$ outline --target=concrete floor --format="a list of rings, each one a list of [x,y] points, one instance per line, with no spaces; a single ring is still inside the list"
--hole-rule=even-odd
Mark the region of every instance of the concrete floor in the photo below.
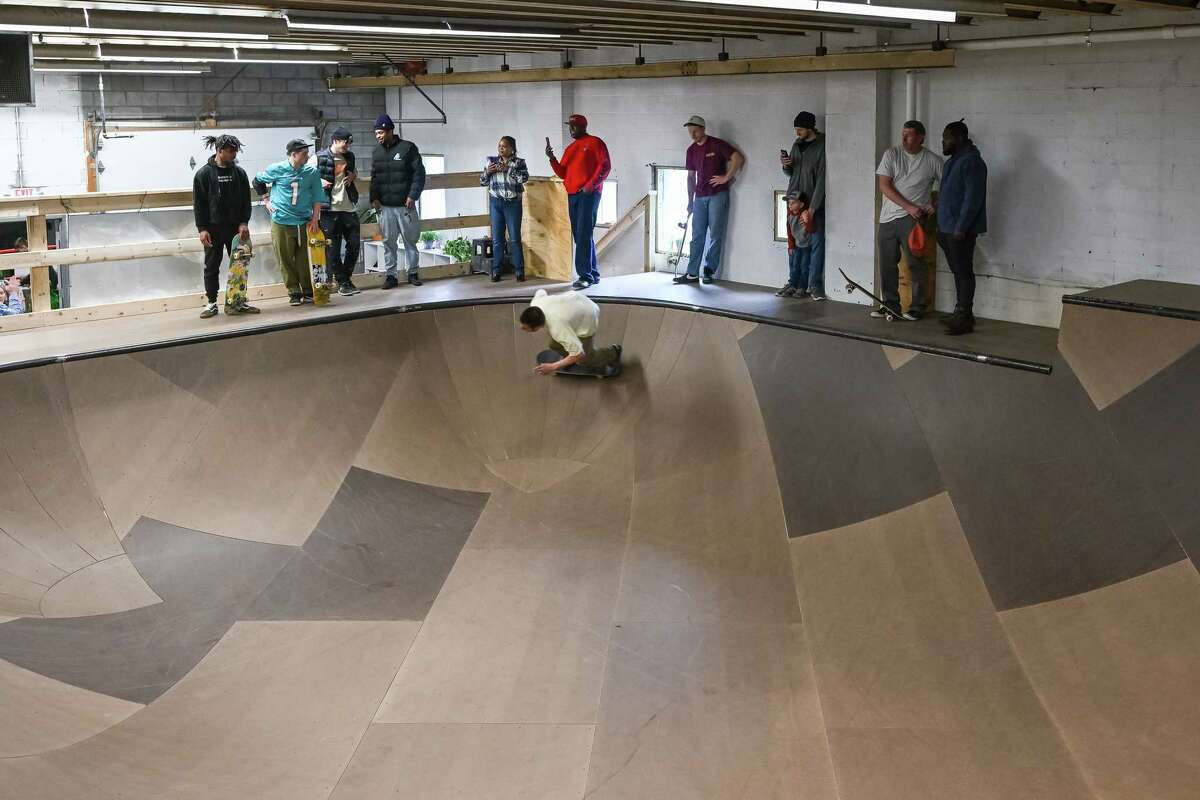
[[[0,458],[0,798],[422,798],[726,798],[842,800],[1191,798],[1200,782],[1200,576],[1197,572],[1200,334],[1180,345],[1182,321],[1092,308],[1075,309],[1058,348],[1042,349],[1052,374],[989,367],[872,342],[645,304],[606,303],[601,338],[624,344],[625,374],[616,381],[534,376],[531,365],[544,340],[516,329],[520,303],[499,302],[350,320],[59,363],[0,374],[0,416],[11,423]]]

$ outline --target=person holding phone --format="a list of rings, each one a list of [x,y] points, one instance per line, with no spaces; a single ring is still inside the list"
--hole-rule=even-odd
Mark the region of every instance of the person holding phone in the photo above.
[[[781,150],[781,168],[789,178],[786,197],[788,201],[797,199],[802,195],[808,198],[808,203],[801,213],[801,222],[812,227],[809,260],[803,278],[805,285],[795,287],[797,296],[807,295],[817,301],[826,300],[824,285],[825,207],[825,180],[826,176],[825,137],[817,128],[815,114],[803,110],[794,118],[795,140],[789,153]]]
[[[518,157],[516,140],[511,136],[503,136],[498,143],[498,154],[487,158],[480,180],[481,184],[488,187],[490,220],[493,244],[493,260],[491,270],[491,281],[496,282],[501,281],[501,271],[505,249],[505,234],[507,230],[509,252],[517,281],[522,283],[525,279],[521,236],[523,185],[530,179],[525,160]]]
[[[575,248],[574,262],[578,278],[573,284],[574,289],[585,289],[598,283],[600,279],[593,236],[604,182],[612,169],[608,150],[603,140],[588,133],[588,120],[581,114],[572,114],[566,122],[573,141],[565,150],[561,162],[556,156],[547,136],[545,152],[556,175],[563,180],[568,196],[569,211]]]

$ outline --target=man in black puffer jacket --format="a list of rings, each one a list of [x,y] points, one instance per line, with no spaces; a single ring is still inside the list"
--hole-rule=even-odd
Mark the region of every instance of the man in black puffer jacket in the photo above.
[[[251,216],[250,186],[246,173],[235,163],[242,146],[237,137],[230,135],[205,138],[205,144],[216,152],[195,174],[193,185],[193,202],[195,222],[204,251],[204,282],[207,304],[200,317],[207,319],[218,314],[216,301],[219,290],[219,273],[223,253],[231,253],[236,237],[244,242],[250,239],[248,226]],[[250,313],[258,312],[253,306],[243,304],[238,311]]]
[[[412,286],[420,286],[417,241],[420,234],[420,220],[417,208],[417,202],[424,188],[426,172],[416,144],[400,138],[394,134],[394,123],[388,114],[382,114],[375,123],[375,134],[378,143],[373,152],[370,197],[372,204],[380,213],[380,224],[383,237],[384,263],[387,273],[383,289],[389,289],[397,287],[397,238],[403,238],[407,265],[407,279]]]
[[[360,251],[360,227],[356,207],[359,195],[354,182],[357,176],[355,155],[349,148],[353,137],[347,129],[340,127],[332,133],[330,146],[317,154],[317,164],[325,194],[320,222],[328,243],[328,264],[339,285],[338,293],[342,295],[358,294],[358,290],[353,284],[351,278]],[[346,255],[341,255],[344,241]]]

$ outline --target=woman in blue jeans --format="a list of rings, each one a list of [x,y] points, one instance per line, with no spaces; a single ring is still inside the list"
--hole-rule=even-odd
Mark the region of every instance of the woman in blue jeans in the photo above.
[[[507,229],[510,254],[517,282],[525,281],[523,253],[521,242],[522,197],[529,175],[525,160],[516,156],[516,140],[510,136],[503,136],[498,143],[498,155],[488,157],[481,178],[481,185],[488,186],[490,219],[493,244],[493,260],[490,279],[494,282],[500,281],[504,252],[505,233]]]

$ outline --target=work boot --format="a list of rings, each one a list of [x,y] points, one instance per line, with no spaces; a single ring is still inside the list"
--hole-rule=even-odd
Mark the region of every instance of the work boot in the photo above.
[[[384,290],[390,290],[398,287],[399,283],[395,275],[388,275],[385,279],[382,288]]]
[[[974,331],[975,319],[973,315],[970,311],[956,311],[949,319],[945,321],[946,333],[953,336],[968,334]]]
[[[208,319],[217,316],[218,312],[218,305],[214,302],[212,303],[208,303],[200,314],[200,319]]]
[[[418,287],[423,285],[423,283],[420,279],[418,273],[412,272],[408,274],[407,280],[408,284],[414,287]]]

